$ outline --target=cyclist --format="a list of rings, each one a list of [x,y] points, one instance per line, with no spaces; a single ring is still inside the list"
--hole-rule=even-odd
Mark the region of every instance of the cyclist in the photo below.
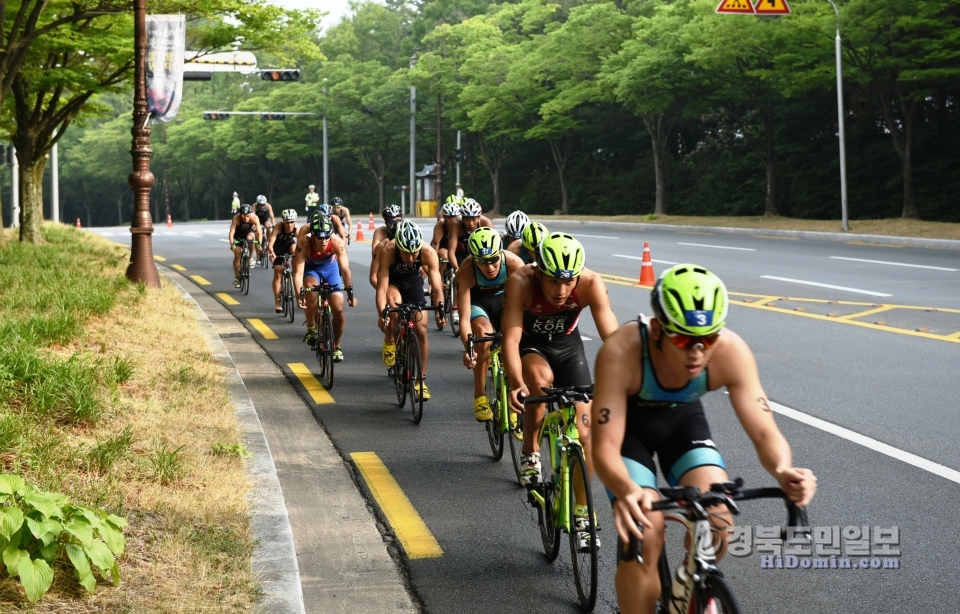
[[[340,221],[345,230],[347,243],[349,246],[351,238],[352,220],[349,209],[343,205],[343,200],[339,197],[334,197],[332,203],[333,213]]]
[[[462,205],[464,201],[464,199],[453,195],[449,195],[445,200],[444,205],[451,204],[456,204],[458,207]],[[437,221],[442,220],[445,215],[443,211],[443,207],[441,205],[436,211],[436,217]]]
[[[283,259],[278,256],[285,255],[294,255],[294,250],[297,243],[297,214],[294,208],[281,211],[282,222],[274,227],[269,238],[267,248],[268,257],[273,261],[274,275],[272,284],[275,300],[275,313],[283,313],[280,294],[283,265]]]
[[[317,295],[312,292],[301,298],[300,291],[303,286],[310,288],[326,283],[336,290],[328,297],[333,316],[334,336],[334,347],[333,358],[334,362],[342,362],[344,358],[341,346],[341,342],[346,323],[344,312],[343,290],[347,290],[349,306],[354,307],[358,304],[353,294],[352,276],[346,249],[342,240],[334,232],[333,225],[327,217],[318,215],[311,222],[308,233],[301,234],[298,240],[293,265],[294,290],[300,307],[306,310],[307,332],[303,340],[312,346],[316,342],[317,334],[314,322],[318,306]]]
[[[467,247],[467,240],[470,234],[480,226],[493,228],[492,221],[482,214],[482,209],[479,203],[471,198],[467,198],[460,208],[460,219],[454,220],[449,232],[449,236],[447,244],[447,258],[454,269],[458,268],[460,260],[464,259],[468,254]]]
[[[503,235],[504,248],[508,248],[512,243],[521,243],[522,232],[530,222],[529,217],[523,212],[518,210],[510,214],[505,221],[505,231]]]
[[[258,218],[254,215],[252,206],[248,204],[242,204],[237,214],[233,216],[228,236],[230,247],[234,254],[233,269],[235,277],[233,287],[240,287],[239,271],[242,249],[242,245],[235,245],[235,241],[254,240],[262,243],[262,230]],[[251,256],[249,268],[254,267],[254,260]],[[258,247],[258,252],[263,248]]]
[[[345,242],[346,242],[347,233],[339,217],[334,214],[332,206],[328,204],[320,204],[318,207],[318,211],[330,221],[336,234]]]
[[[311,184],[308,187],[308,192],[305,196],[305,204],[306,218],[308,221],[312,219],[311,214],[316,208],[320,199],[320,195],[315,192],[315,185]]]
[[[254,211],[258,218],[266,236],[270,235],[275,224],[274,214],[271,205],[267,201],[266,196],[258,194]]]
[[[535,266],[524,266],[508,278],[504,305],[502,352],[511,389],[509,402],[515,411],[523,411],[524,439],[522,459],[522,479],[528,488],[537,487],[540,474],[540,455],[537,437],[544,415],[544,404],[523,406],[522,397],[542,394],[541,389],[555,384],[565,386],[590,385],[592,381],[578,326],[581,311],[588,306],[602,340],[616,332],[618,322],[610,304],[605,284],[598,274],[584,267],[585,255],[582,244],[569,234],[556,232],[543,239],[538,248]],[[576,405],[577,426],[590,474],[592,469],[588,402]],[[578,528],[587,523],[585,505],[575,519]],[[581,533],[581,548],[588,547],[586,533]]]
[[[653,612],[660,593],[658,563],[663,543],[664,516],[650,513],[652,502],[658,500],[655,456],[667,482],[707,490],[711,484],[729,481],[723,460],[712,439],[700,399],[705,393],[725,386],[738,419],[755,447],[761,463],[794,502],[805,507],[816,493],[817,479],[810,470],[794,467],[790,446],[776,426],[767,396],[760,383],[755,357],[741,337],[725,327],[729,299],[723,281],[704,268],[693,264],[679,264],[665,270],[649,295],[654,316],[627,323],[605,341],[596,359],[597,379],[593,407],[595,469],[611,496],[614,521],[620,539],[627,540],[631,534],[643,539],[642,554],[644,563],[620,562],[615,581],[621,612]],[[729,513],[712,513],[718,560],[726,552],[726,529],[733,524]],[[642,535],[636,523],[644,525]]]
[[[232,196],[231,207],[231,216],[236,215],[242,205],[237,192],[233,192]]]
[[[420,275],[421,266],[426,268],[434,305],[441,301],[441,284],[438,258],[435,250],[424,242],[421,231],[415,223],[405,220],[397,225],[394,239],[386,242],[379,253],[376,298],[377,313],[382,314],[388,305],[392,307],[402,303],[425,305],[425,297]],[[378,325],[385,333],[382,355],[383,362],[389,369],[395,365],[396,348],[393,336],[397,314],[392,314],[388,320],[378,316]],[[426,318],[420,318],[417,322],[417,334],[422,360],[422,374],[426,378],[429,355],[429,341],[426,330]],[[417,393],[424,400],[429,400],[431,394],[424,381]]]
[[[376,229],[371,242],[372,246],[372,255],[369,280],[374,289],[377,289],[378,255],[383,245],[387,242],[394,239],[397,224],[403,221],[403,213],[400,207],[394,203],[385,208],[382,214],[384,221],[384,225]]]
[[[545,226],[538,222],[530,222],[524,229],[521,237],[521,241],[515,241],[511,243],[507,250],[519,256],[526,265],[535,261],[535,255],[537,247],[544,237],[548,236],[549,232]]]
[[[500,329],[505,287],[509,276],[524,264],[514,255],[503,250],[500,236],[495,230],[482,227],[473,232],[468,239],[469,255],[458,270],[456,278],[461,327],[460,336],[466,348],[470,333],[480,338]],[[484,386],[490,358],[490,346],[486,344],[477,344],[473,359],[465,350],[463,364],[474,372],[474,406],[475,416],[478,421],[490,421],[493,417],[489,401],[485,393]]]
[[[451,236],[451,232],[459,218],[460,214],[460,205],[455,201],[450,201],[448,197],[448,201],[440,208],[438,220],[435,225],[431,245],[436,250],[441,259],[447,259],[448,244]]]

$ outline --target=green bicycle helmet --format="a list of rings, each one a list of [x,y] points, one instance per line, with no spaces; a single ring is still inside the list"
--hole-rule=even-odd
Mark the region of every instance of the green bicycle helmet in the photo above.
[[[502,241],[498,232],[491,228],[485,227],[480,227],[469,235],[467,243],[469,252],[474,259],[483,259],[493,257],[499,255],[502,251]]]
[[[329,218],[321,214],[313,217],[310,225],[311,233],[315,238],[322,239],[328,239],[333,233],[333,225]]]
[[[409,220],[401,220],[395,228],[395,242],[398,249],[404,252],[413,253],[420,251],[423,245],[423,239],[422,234],[418,226],[413,222]]]
[[[571,235],[560,232],[555,232],[543,239],[536,251],[536,259],[537,265],[541,272],[547,276],[562,280],[569,280],[579,277],[584,268],[585,252],[580,242]]]
[[[536,251],[540,243],[549,233],[546,227],[542,224],[538,222],[530,222],[523,230],[522,235],[522,244],[524,248],[530,251]]]
[[[651,292],[651,306],[659,323],[670,332],[693,336],[706,336],[717,332],[724,327],[728,308],[728,294],[725,286],[721,279],[703,267],[693,264],[678,264],[664,271]]]

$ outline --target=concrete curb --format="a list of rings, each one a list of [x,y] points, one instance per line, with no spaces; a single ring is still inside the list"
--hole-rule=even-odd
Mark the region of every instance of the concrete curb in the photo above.
[[[654,224],[623,222],[587,221],[573,220],[559,220],[547,218],[535,219],[550,228],[554,226],[572,226],[634,230],[663,230],[677,232],[703,232],[707,231],[717,234],[752,235],[784,237],[831,242],[845,242],[858,241],[877,244],[954,251],[960,251],[960,241],[954,240],[876,235],[766,229]]]
[[[255,611],[273,614],[305,614],[305,608],[293,534],[274,460],[255,407],[237,368],[210,319],[183,285],[194,285],[178,273],[158,266],[158,270],[179,288],[184,298],[194,306],[198,322],[214,357],[228,369],[227,387],[242,434],[242,444],[254,456],[245,463],[252,482],[249,499],[251,511],[251,531],[256,544],[251,560],[252,573],[263,589],[264,594]]]

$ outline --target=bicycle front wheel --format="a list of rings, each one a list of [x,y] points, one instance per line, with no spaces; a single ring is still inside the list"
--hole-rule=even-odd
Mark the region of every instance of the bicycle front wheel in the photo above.
[[[499,393],[500,403],[507,413],[507,419],[510,426],[507,436],[511,451],[511,455],[516,477],[520,486],[523,488],[521,460],[523,442],[524,438],[523,433],[523,413],[515,414],[509,407],[509,384],[505,371],[501,376],[500,389]]]
[[[333,359],[334,345],[334,332],[331,312],[328,309],[323,311],[320,333],[318,337],[318,347],[322,348],[322,364],[321,368],[322,378],[321,383],[328,390],[332,388],[334,379],[334,363]]]
[[[406,338],[401,340],[399,330],[395,336],[396,349],[395,362],[393,370],[395,390],[399,407],[404,407],[407,393],[407,386],[405,366],[406,352]]]
[[[285,273],[285,278],[287,282],[287,301],[288,309],[287,316],[290,322],[294,323],[297,307],[297,303],[294,295],[294,291],[292,277],[289,273]]]
[[[250,281],[249,256],[244,256],[241,260],[241,267],[240,271],[241,277],[241,291],[244,295],[248,295],[249,291]]]
[[[493,415],[492,420],[485,422],[488,438],[493,458],[498,461],[502,458],[504,445],[504,432],[502,428],[503,412],[510,410],[500,405],[497,384],[498,377],[496,369],[499,361],[492,361],[484,386],[484,392],[489,402]]]
[[[451,330],[454,337],[459,338],[460,333],[459,316],[456,305],[457,289],[457,285],[452,278],[450,286],[450,291],[449,306]]]
[[[706,580],[703,587],[695,587],[694,601],[691,605],[690,611],[699,614],[739,614],[740,611],[730,590],[723,580],[717,576],[712,576]]]
[[[571,558],[580,606],[584,612],[591,612],[595,605],[597,588],[598,558],[596,517],[588,471],[582,448],[578,445],[571,445],[568,450],[569,472],[569,517],[571,521],[569,535]],[[587,517],[578,520],[576,514],[577,502],[576,491],[582,487],[583,503],[587,509]]]
[[[422,420],[423,408],[423,399],[420,393],[424,384],[419,344],[416,336],[411,334],[408,338],[405,368],[408,374],[407,381],[409,387],[408,392],[413,419],[415,424],[419,424]]]
[[[540,443],[541,465],[540,483],[538,487],[541,491],[544,501],[543,505],[538,508],[538,522],[541,534],[542,543],[546,557],[550,561],[554,561],[559,554],[561,529],[558,525],[560,506],[560,494],[554,471],[554,461],[560,462],[556,451],[552,447],[549,436],[544,429]]]

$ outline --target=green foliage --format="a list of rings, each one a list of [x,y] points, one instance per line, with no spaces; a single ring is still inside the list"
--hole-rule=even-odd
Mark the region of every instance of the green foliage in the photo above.
[[[116,463],[127,455],[133,442],[132,429],[128,424],[121,433],[94,446],[87,455],[87,462],[89,467],[101,475],[106,474]]]
[[[229,444],[218,442],[212,445],[211,451],[216,456],[241,458],[252,458],[253,454],[248,451],[242,443]]]
[[[169,442],[163,441],[153,450],[149,458],[149,462],[152,473],[152,478],[162,484],[169,484],[177,481],[183,476],[184,470],[184,460],[182,453],[184,446],[182,445],[176,448],[171,448]]]
[[[71,567],[77,582],[92,594],[97,580],[94,572],[116,585],[120,583],[120,571],[115,557],[123,553],[125,542],[122,529],[127,526],[126,520],[102,510],[71,504],[64,495],[40,491],[25,482],[20,476],[12,474],[0,474],[0,550],[2,557],[0,571],[11,577],[18,577],[31,604],[37,602],[52,585],[55,565]]]

